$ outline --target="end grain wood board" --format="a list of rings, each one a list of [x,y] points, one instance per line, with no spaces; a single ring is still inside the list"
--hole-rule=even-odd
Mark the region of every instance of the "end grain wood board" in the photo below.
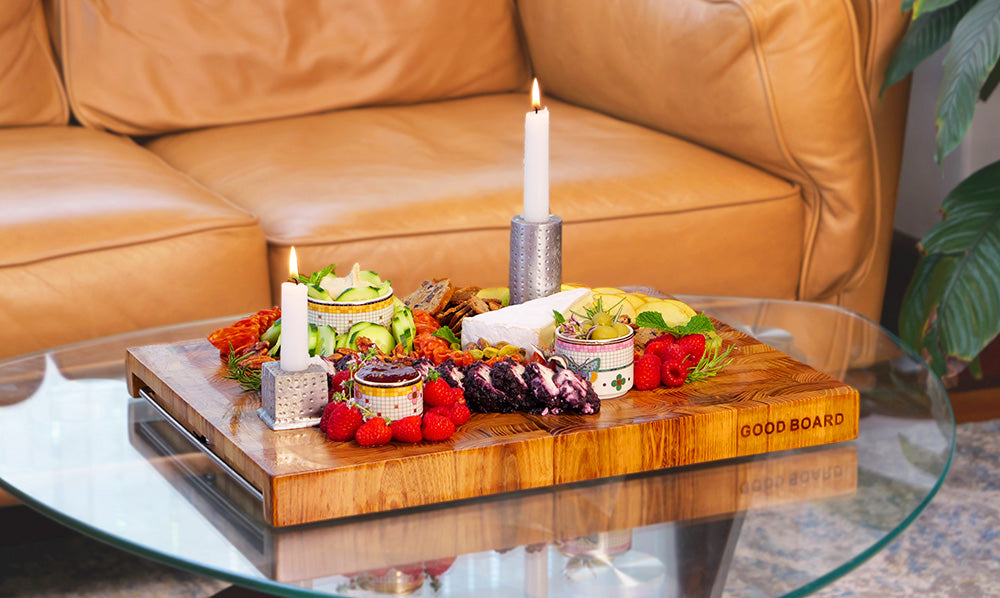
[[[620,398],[605,400],[598,415],[476,414],[446,442],[363,448],[354,443],[331,442],[316,428],[272,432],[258,417],[259,395],[242,392],[235,382],[224,379],[218,351],[205,340],[130,348],[126,359],[130,394],[138,397],[140,389],[149,388],[158,403],[184,427],[205,439],[212,451],[263,493],[264,518],[274,526],[285,526],[457,500],[855,439],[858,431],[858,391],[722,323],[716,323],[720,335],[732,347],[733,362],[713,378],[676,389],[634,390]]]

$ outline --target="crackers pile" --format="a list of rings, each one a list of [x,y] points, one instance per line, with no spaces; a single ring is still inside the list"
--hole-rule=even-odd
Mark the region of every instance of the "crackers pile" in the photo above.
[[[503,306],[499,299],[486,299],[476,296],[482,287],[471,286],[456,288],[448,278],[425,281],[412,293],[403,300],[411,309],[425,311],[435,317],[442,326],[448,326],[458,335],[461,331],[462,321],[467,317],[499,309]]]

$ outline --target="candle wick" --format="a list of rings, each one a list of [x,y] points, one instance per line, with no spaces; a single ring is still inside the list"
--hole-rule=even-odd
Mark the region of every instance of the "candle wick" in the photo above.
[[[535,113],[537,114],[539,110],[539,108],[538,106],[534,106],[533,108]]]

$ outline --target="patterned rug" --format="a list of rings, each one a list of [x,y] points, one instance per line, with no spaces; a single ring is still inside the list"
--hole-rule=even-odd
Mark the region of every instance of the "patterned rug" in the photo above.
[[[890,546],[853,572],[815,594],[821,598],[918,596],[933,598],[1000,596],[1000,420],[958,426],[956,455],[944,485],[923,514]],[[59,527],[19,506],[0,515],[0,596],[63,597],[89,598],[139,596],[173,598],[206,598],[230,586],[226,583],[176,570],[112,548]]]

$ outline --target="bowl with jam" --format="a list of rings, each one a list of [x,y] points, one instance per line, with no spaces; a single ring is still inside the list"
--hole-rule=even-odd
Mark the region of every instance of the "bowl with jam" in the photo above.
[[[373,411],[377,416],[388,418],[393,421],[414,415],[420,416],[423,412],[423,388],[422,379],[418,371],[409,365],[375,360],[360,367],[353,374],[357,399],[360,405]]]

